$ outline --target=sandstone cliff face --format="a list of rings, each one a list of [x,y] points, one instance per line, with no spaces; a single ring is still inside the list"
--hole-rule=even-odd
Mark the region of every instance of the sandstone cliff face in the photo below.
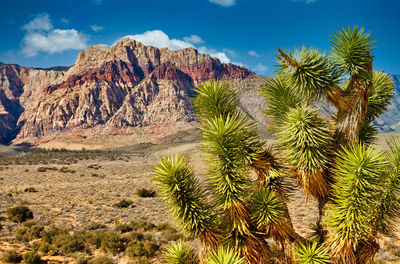
[[[0,142],[5,143],[13,139],[13,143],[34,143],[65,134],[84,134],[89,129],[103,135],[126,133],[127,128],[139,128],[163,126],[171,126],[172,130],[175,124],[189,124],[194,118],[189,98],[192,94],[195,86],[208,79],[217,78],[231,81],[234,89],[245,94],[243,105],[247,112],[254,112],[254,118],[262,118],[258,113],[264,102],[250,99],[258,96],[256,91],[263,82],[263,78],[244,68],[230,64],[222,64],[219,60],[203,54],[199,54],[196,49],[190,48],[174,51],[147,46],[133,40],[123,39],[112,47],[100,46],[93,46],[80,53],[74,65],[67,70],[53,69],[49,70],[26,68],[15,65],[0,64]]]

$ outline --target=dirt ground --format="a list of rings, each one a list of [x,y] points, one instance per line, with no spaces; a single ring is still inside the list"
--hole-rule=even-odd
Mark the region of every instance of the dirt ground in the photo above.
[[[0,153],[12,152],[14,162],[20,160],[20,164],[8,164],[6,159],[0,166],[0,215],[4,220],[6,209],[14,205],[25,205],[33,211],[35,221],[44,225],[52,224],[72,230],[79,228],[94,222],[103,223],[111,227],[119,223],[125,223],[135,220],[146,220],[154,223],[173,222],[159,197],[140,198],[135,192],[141,188],[155,189],[152,179],[152,169],[155,163],[165,156],[178,153],[186,155],[191,162],[199,178],[204,180],[206,166],[202,158],[202,154],[197,143],[178,143],[138,147],[126,147],[122,151],[86,157],[69,157],[62,161],[56,158],[45,161],[30,160],[26,161],[21,158],[16,158],[16,150],[5,146],[0,147]],[[317,214],[316,204],[311,198],[307,199],[302,191],[298,190],[294,194],[290,201],[289,208],[296,231],[305,236],[310,232],[309,225],[315,221]],[[400,241],[396,239],[385,239],[383,248],[379,250],[377,257],[378,263],[400,263]],[[13,241],[13,231],[17,225],[3,220],[3,228],[0,232],[0,254],[13,245],[6,241]],[[133,201],[133,205],[127,208],[120,209],[113,206],[122,199],[129,199]],[[386,138],[394,135],[387,134],[380,137],[379,144],[382,145]],[[26,188],[34,188],[35,192],[26,192]]]

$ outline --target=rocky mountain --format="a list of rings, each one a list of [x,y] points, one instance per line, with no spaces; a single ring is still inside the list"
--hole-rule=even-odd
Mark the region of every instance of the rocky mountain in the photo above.
[[[222,64],[218,59],[198,53],[196,49],[188,48],[176,51],[144,45],[134,40],[124,39],[111,47],[101,46],[93,46],[81,51],[73,67],[56,67],[45,69],[26,68],[16,65],[0,64],[0,143],[22,143],[37,144],[63,138],[84,138],[96,135],[125,135],[137,134],[140,138],[149,135],[160,137],[191,128],[194,117],[190,101],[193,89],[203,81],[214,78],[229,80],[234,88],[239,92],[243,109],[256,119],[263,119],[260,110],[264,103],[258,95],[258,87],[264,82],[264,78],[245,68],[230,64]]]

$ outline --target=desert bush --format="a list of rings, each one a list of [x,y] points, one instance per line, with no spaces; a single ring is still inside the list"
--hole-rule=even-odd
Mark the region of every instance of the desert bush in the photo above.
[[[32,211],[28,208],[24,206],[17,206],[15,207],[9,208],[6,213],[9,220],[13,222],[21,223],[26,221],[30,219],[33,219],[33,215]]]
[[[38,166],[37,171],[40,172],[54,171],[58,171],[58,168],[56,167],[39,167]]]
[[[126,253],[128,257],[133,258],[142,256],[151,257],[158,251],[159,247],[154,241],[142,241],[132,240],[128,245],[126,249]]]
[[[17,240],[25,242],[28,242],[35,239],[41,238],[43,234],[44,227],[40,225],[36,225],[35,223],[27,222],[25,222],[23,227],[15,231],[15,236]],[[26,223],[30,223],[26,225],[25,226]]]
[[[114,255],[125,250],[127,242],[127,241],[118,234],[113,232],[108,232],[102,237],[100,249],[104,251],[105,252],[114,254]]]
[[[115,227],[115,231],[123,233],[129,232],[133,231],[133,226],[129,224],[119,224]]]
[[[25,192],[37,192],[37,190],[33,187],[27,187],[29,188],[25,188],[24,191]]]
[[[42,240],[50,244],[53,244],[58,236],[62,236],[67,235],[70,233],[65,229],[58,228],[54,226],[48,226],[44,231],[42,235]]]
[[[75,170],[70,169],[67,167],[63,167],[59,169],[59,172],[66,173],[75,173]]]
[[[208,257],[204,263],[218,263],[230,256],[239,263],[309,263],[355,264],[372,262],[378,249],[381,236],[393,237],[400,217],[400,139],[389,140],[387,154],[375,148],[373,143],[377,129],[372,122],[390,105],[395,86],[390,76],[383,72],[373,70],[373,52],[375,42],[364,29],[347,27],[335,32],[331,37],[332,48],[329,55],[314,49],[302,48],[293,52],[278,50],[276,76],[269,77],[261,89],[267,106],[264,112],[269,121],[271,134],[278,143],[269,147],[261,137],[256,125],[249,116],[240,110],[238,96],[225,81],[207,81],[195,90],[193,102],[202,139],[201,146],[207,160],[209,178],[205,184],[200,183],[187,159],[180,155],[164,158],[154,167],[155,181],[159,188],[157,192],[166,204],[182,229],[192,237],[198,238]],[[302,188],[307,197],[316,200],[318,215],[314,225],[316,229],[312,239],[303,238],[293,226],[287,203],[296,187]],[[267,240],[272,240],[282,248],[282,256],[272,256]],[[332,115],[320,112],[321,105],[330,105],[335,108]],[[252,174],[257,177],[253,182]]]
[[[4,252],[1,258],[2,261],[6,263],[20,263],[22,260],[22,256],[17,251],[13,250],[9,250]]]
[[[112,259],[106,256],[99,256],[97,257],[96,257],[92,259],[87,262],[89,264],[112,264],[114,263]]]
[[[101,223],[100,223],[95,222],[91,223],[86,226],[86,230],[92,231],[94,230],[103,229],[107,228],[107,226]]]
[[[86,233],[82,232],[76,232],[73,234],[71,234],[67,232],[60,231],[56,231],[55,230],[54,235],[50,236],[51,245],[55,247],[62,255],[69,256],[77,252],[88,252],[89,250],[87,246]],[[44,236],[42,237],[47,238],[43,241],[49,241],[49,237]]]
[[[114,204],[113,203],[113,207],[120,208],[126,208],[132,205],[133,203],[133,201],[124,199],[122,199],[122,200]]]
[[[42,263],[40,255],[33,251],[26,253],[22,256],[24,264],[38,264]]]
[[[93,258],[92,256],[84,253],[77,253],[74,257],[75,260],[77,264],[88,264]]]
[[[138,189],[136,193],[139,197],[145,198],[150,197],[154,197],[156,194],[157,193],[153,190],[152,190],[145,188],[140,188],[142,189]]]

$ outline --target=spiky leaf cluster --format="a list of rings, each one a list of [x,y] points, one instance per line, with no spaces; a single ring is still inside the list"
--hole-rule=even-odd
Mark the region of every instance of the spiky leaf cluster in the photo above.
[[[154,171],[156,175],[154,178],[155,183],[159,185],[159,192],[161,197],[168,206],[182,228],[194,237],[200,236],[202,233],[206,233],[214,229],[215,218],[212,213],[211,207],[204,199],[204,193],[203,188],[194,177],[192,168],[189,167],[186,159],[180,156],[171,156],[161,160],[155,167]]]
[[[243,264],[245,263],[243,259],[238,256],[236,252],[228,248],[219,247],[217,250],[212,252],[210,256],[206,259],[205,263],[208,264]]]
[[[298,89],[299,94],[303,96],[302,100],[316,101],[332,90],[338,83],[340,76],[334,67],[334,66],[325,54],[313,49],[307,49],[304,47],[300,50],[295,49],[294,54],[290,52],[284,52],[279,50],[280,54],[277,58],[278,64],[278,71],[290,77],[290,80],[294,89]]]
[[[367,120],[371,120],[371,121],[375,119],[385,111],[390,104],[393,96],[395,87],[393,82],[390,76],[384,72],[378,71],[374,71],[372,81],[373,85],[373,89],[370,94],[369,97],[367,113]]]
[[[382,189],[379,195],[378,204],[373,215],[372,224],[377,231],[387,236],[395,236],[396,230],[396,226],[399,222],[400,200],[400,139],[392,139],[388,141],[389,150],[387,154],[389,163],[387,171],[382,177],[381,186]]]
[[[225,117],[229,114],[237,113],[238,102],[236,93],[230,89],[230,83],[217,80],[211,80],[202,83],[202,85],[195,89],[196,96],[192,100],[195,112],[201,121],[202,120],[218,116]]]
[[[352,145],[339,152],[334,171],[334,178],[336,182],[333,186],[333,196],[334,202],[327,211],[326,222],[329,233],[329,243],[334,255],[345,258],[349,256],[353,255],[352,249],[357,245],[359,241],[368,237],[370,233],[370,222],[371,216],[377,204],[380,189],[379,186],[379,179],[386,169],[387,163],[384,155],[370,146],[368,147],[362,144],[357,145]]]
[[[301,264],[326,264],[330,263],[330,258],[328,249],[323,245],[318,244],[317,240],[312,242],[312,243],[308,242],[302,243],[304,242],[300,242],[295,246],[293,251],[294,253],[296,263]]]
[[[358,28],[358,26],[352,27],[348,26],[334,33],[331,39],[332,49],[331,56],[338,68],[342,70],[344,74],[359,74],[365,71],[365,69],[372,61],[371,51],[373,50],[375,41],[371,38],[370,34],[365,32],[364,28]]]
[[[164,255],[164,260],[169,264],[199,264],[200,260],[196,251],[186,242],[182,240],[177,241],[179,242],[173,242],[169,248],[166,251]]]
[[[280,74],[273,77],[269,77],[266,82],[261,88],[261,93],[266,99],[266,104],[267,108],[263,111],[267,116],[272,117],[272,123],[277,127],[284,122],[288,111],[292,108],[297,106],[301,101],[300,94],[294,91],[289,77]]]

